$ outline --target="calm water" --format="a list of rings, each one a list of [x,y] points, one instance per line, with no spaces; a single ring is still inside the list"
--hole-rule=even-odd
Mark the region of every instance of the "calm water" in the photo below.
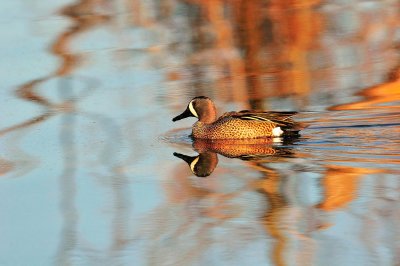
[[[0,260],[1,266],[95,265],[400,265],[400,30],[400,1],[257,1],[103,0],[57,1],[45,0],[15,1],[8,0],[0,2],[0,75],[2,83],[0,94]],[[171,118],[182,112],[191,98],[204,94],[214,99],[219,112],[244,109],[295,110],[300,112],[296,119],[310,124],[299,138],[280,142],[206,143],[188,138],[194,118],[172,123]],[[185,161],[196,158],[199,163],[193,172]]]

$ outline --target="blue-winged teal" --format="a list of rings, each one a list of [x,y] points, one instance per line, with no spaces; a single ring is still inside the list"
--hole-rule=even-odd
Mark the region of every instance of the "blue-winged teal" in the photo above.
[[[195,117],[199,120],[193,125],[192,132],[192,137],[199,139],[245,139],[252,138],[275,137],[297,134],[304,127],[303,124],[295,122],[290,118],[298,112],[275,112],[253,111],[244,110],[239,112],[227,112],[217,119],[215,106],[211,99],[207,97],[202,96],[191,99],[185,111],[171,120],[174,121],[189,117]]]

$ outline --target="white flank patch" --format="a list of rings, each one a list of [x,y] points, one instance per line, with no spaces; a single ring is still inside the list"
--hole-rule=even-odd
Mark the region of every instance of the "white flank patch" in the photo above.
[[[199,159],[199,157],[198,157],[194,159],[190,165],[190,168],[192,172],[194,172],[194,168]]]
[[[193,106],[193,102],[192,100],[189,104],[189,109],[192,114],[196,117],[198,118],[198,115]]]
[[[281,129],[280,127],[275,127],[274,129],[273,127],[272,134],[274,137],[279,137],[284,133]]]

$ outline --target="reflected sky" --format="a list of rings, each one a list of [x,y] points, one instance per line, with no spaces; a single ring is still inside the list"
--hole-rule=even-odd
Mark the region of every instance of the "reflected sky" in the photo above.
[[[350,3],[315,1],[162,1],[122,0],[34,1],[5,1],[0,4],[0,44],[2,89],[0,93],[0,235],[0,265],[332,265],[393,265],[399,261],[399,237],[400,164],[399,28],[398,1],[355,1]],[[210,145],[188,138],[194,119],[187,119],[176,125],[170,119],[183,110],[191,98],[200,94],[213,98],[220,114],[227,111],[245,109],[259,109],[300,112],[296,119],[310,125],[296,141],[277,143],[214,143]],[[206,177],[198,178],[184,159],[175,157],[174,153],[193,157],[207,153]]]

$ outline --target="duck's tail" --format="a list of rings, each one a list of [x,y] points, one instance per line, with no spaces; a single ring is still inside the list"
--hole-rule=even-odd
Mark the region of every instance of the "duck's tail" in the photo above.
[[[281,127],[284,133],[283,135],[286,136],[298,136],[300,135],[300,131],[308,127],[309,126],[307,123],[299,122],[291,122],[293,123],[289,123],[287,126],[283,126]]]

